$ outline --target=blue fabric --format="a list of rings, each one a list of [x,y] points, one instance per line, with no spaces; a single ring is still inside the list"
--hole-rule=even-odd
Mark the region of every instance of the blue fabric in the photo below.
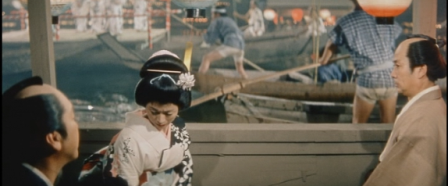
[[[211,22],[204,37],[205,42],[209,44],[213,44],[218,38],[221,42],[221,43],[230,47],[237,48],[241,50],[244,50],[245,45],[243,37],[243,34],[236,24],[234,20],[228,17],[219,17]]]
[[[318,69],[318,82],[320,82],[324,83],[328,81],[335,80],[341,81],[342,79],[342,74],[340,70],[337,65],[333,63],[334,64],[331,64],[323,66],[319,66]]]
[[[335,63],[332,63],[328,65],[319,66],[318,69],[318,76],[317,78],[318,82],[323,83],[328,82],[326,81],[336,80],[342,82],[344,82],[348,80],[348,75],[339,65]]]
[[[396,21],[391,25],[377,25],[374,17],[361,10],[357,9],[338,20],[336,26],[329,32],[329,36],[333,43],[338,46],[345,46],[349,52],[354,62],[355,69],[362,69],[366,67],[381,64],[385,62],[392,62],[395,48],[395,41],[401,33],[402,30]],[[390,75],[392,68],[358,75],[356,82],[360,86],[370,88],[395,87],[394,83]]]

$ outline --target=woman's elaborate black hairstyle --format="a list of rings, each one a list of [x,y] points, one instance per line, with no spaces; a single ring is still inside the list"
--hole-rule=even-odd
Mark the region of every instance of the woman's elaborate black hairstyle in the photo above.
[[[410,44],[408,49],[407,56],[409,58],[411,70],[418,66],[427,65],[427,76],[429,80],[433,82],[439,79],[446,77],[446,61],[440,53],[439,48],[443,47],[446,43],[446,41],[442,40],[437,41],[433,38],[422,34],[416,34],[407,37],[409,38],[423,38],[424,40],[417,41]]]
[[[3,154],[8,154],[15,157],[9,157],[9,158],[20,161],[27,162],[32,164],[39,160],[52,154],[54,151],[46,142],[45,136],[54,131],[58,131],[64,139],[68,135],[65,126],[62,121],[62,117],[64,110],[60,102],[56,96],[52,94],[45,94],[32,96],[25,98],[16,98],[17,94],[29,86],[36,85],[43,85],[42,79],[37,76],[26,79],[14,85],[3,93],[2,98],[2,116],[3,142],[6,152]]]
[[[164,49],[153,54],[147,61],[140,70],[140,80],[137,84],[135,90],[135,99],[137,104],[144,107],[150,102],[158,102],[162,104],[172,103],[178,106],[180,110],[188,108],[191,103],[191,91],[183,88],[177,84],[180,74],[188,72],[187,68],[179,58],[174,54]]]

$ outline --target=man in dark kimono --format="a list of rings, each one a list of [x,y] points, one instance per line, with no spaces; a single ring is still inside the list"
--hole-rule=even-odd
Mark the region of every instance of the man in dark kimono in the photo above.
[[[2,95],[2,148],[3,152],[2,163],[2,185],[13,186],[23,185],[30,186],[53,186],[62,168],[69,162],[78,157],[79,135],[78,125],[76,121],[72,104],[64,94],[55,88],[43,83],[41,77],[33,77],[15,84]]]

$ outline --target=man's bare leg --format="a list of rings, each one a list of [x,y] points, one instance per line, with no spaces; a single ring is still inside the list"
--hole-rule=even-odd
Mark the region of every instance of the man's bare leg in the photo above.
[[[236,69],[239,73],[243,79],[248,79],[248,77],[246,73],[244,68],[244,64],[242,60],[241,61],[235,62],[235,65]]]
[[[379,100],[380,112],[381,123],[389,123],[393,124],[395,120],[397,96],[391,96],[390,98],[383,100]]]
[[[362,99],[357,95],[355,95],[353,106],[353,112],[352,123],[354,124],[363,123],[367,123],[369,117],[374,107],[374,104],[372,104]]]
[[[215,51],[211,51],[211,52],[205,55],[204,56],[203,58],[200,66],[198,72],[204,74],[208,71],[209,67],[211,62],[218,60],[222,58],[222,56],[219,52]]]

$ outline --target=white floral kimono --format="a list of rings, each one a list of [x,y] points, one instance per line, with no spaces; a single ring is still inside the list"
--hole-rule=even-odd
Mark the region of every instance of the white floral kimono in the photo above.
[[[177,117],[171,125],[171,133],[170,140],[161,132],[154,127],[141,115],[141,110],[126,113],[126,122],[127,126],[118,134],[113,138],[111,143],[108,147],[101,150],[95,154],[102,154],[103,160],[102,173],[106,180],[108,177],[125,179],[129,186],[150,186],[154,185],[161,186],[169,186],[173,185],[186,186],[191,185],[191,181],[193,172],[191,155],[188,149],[190,142],[189,135],[185,129],[185,125],[181,118]],[[95,163],[99,161],[92,161],[92,158],[87,158],[81,174],[80,179],[92,169],[92,165],[88,166],[89,163]]]

